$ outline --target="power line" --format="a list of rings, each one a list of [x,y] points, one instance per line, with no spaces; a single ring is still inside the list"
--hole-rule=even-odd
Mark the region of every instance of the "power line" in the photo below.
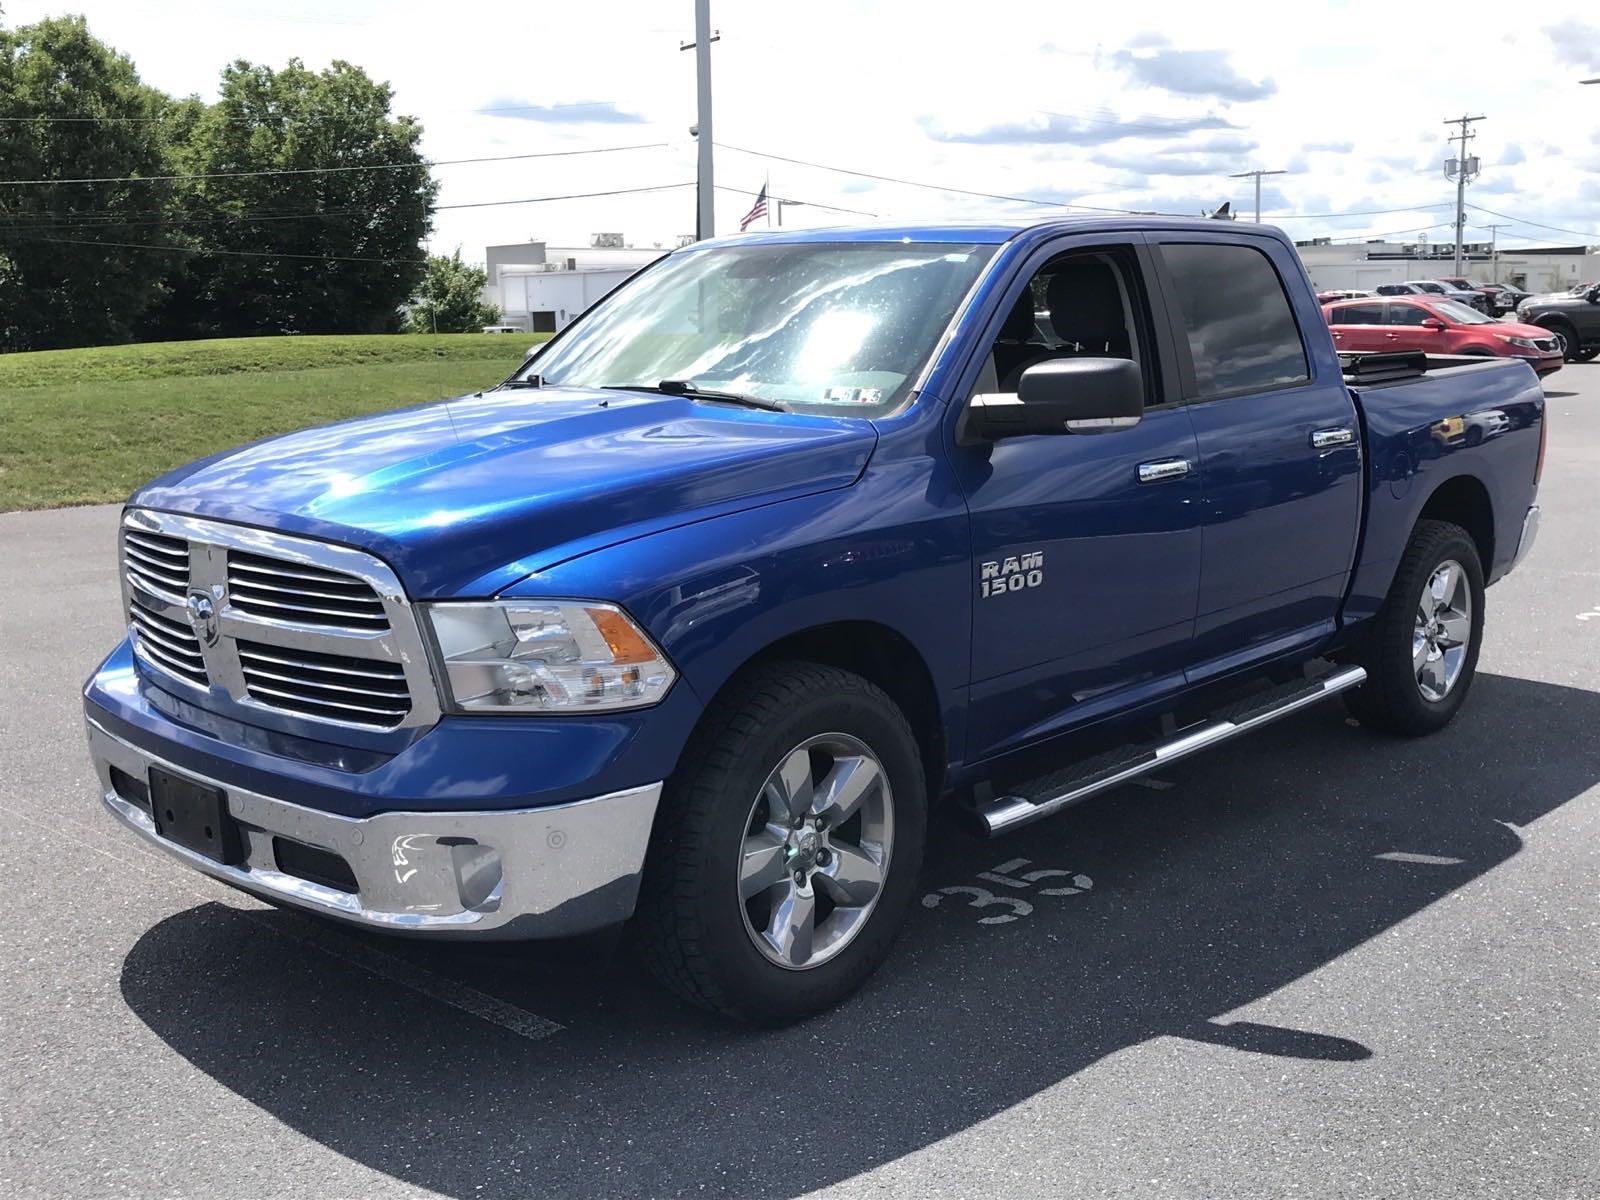
[[[0,185],[13,187],[26,186],[54,186],[74,184],[133,183],[165,181],[272,176],[291,176],[385,170],[395,170],[496,162],[593,155],[669,147],[669,143],[662,142],[597,148],[429,161],[308,168],[274,169],[233,172],[187,173],[166,175],[56,179],[0,180]]]
[[[1311,219],[1331,219],[1360,216],[1381,215],[1389,215],[1397,213],[1422,212],[1434,208],[1445,207],[1448,202],[1434,202],[1396,208],[1326,213],[1267,213],[1263,219],[1272,220]]]
[[[1065,208],[1121,215],[1132,215],[1135,210],[1080,205],[1028,197],[991,193],[839,167],[814,161],[774,154],[725,143],[717,142],[718,147],[755,157],[804,166],[856,177],[972,197],[1053,208]]]
[[[1467,207],[1475,211],[1502,218],[1520,225],[1528,226],[1557,232],[1561,232],[1600,241],[1600,234],[1592,231],[1584,231],[1544,224],[1520,218],[1468,203]]]
[[[826,211],[876,218],[879,214],[862,210],[826,204],[819,202],[769,194],[769,199],[775,202],[819,209]],[[756,196],[761,193],[749,189],[717,184],[714,189],[747,196]]]
[[[36,241],[53,244],[96,246],[175,253],[199,254],[234,257],[277,258],[329,262],[347,262],[422,265],[427,259],[298,254],[288,252],[264,251],[222,250],[209,248],[58,238],[37,238]]]

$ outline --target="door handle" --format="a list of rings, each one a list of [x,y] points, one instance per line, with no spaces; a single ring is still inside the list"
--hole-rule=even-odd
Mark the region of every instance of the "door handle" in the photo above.
[[[1347,427],[1336,427],[1313,431],[1310,437],[1312,447],[1318,449],[1328,449],[1351,445],[1355,443],[1355,432]]]
[[[1192,470],[1192,464],[1188,459],[1177,458],[1138,464],[1138,481],[1142,484],[1154,483],[1184,477]]]

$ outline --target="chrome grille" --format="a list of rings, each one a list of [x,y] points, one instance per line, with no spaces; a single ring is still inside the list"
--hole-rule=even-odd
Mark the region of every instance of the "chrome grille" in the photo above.
[[[159,668],[201,687],[209,687],[209,677],[199,641],[191,627],[151,609],[136,598],[129,603],[129,616],[137,652]]]
[[[411,709],[411,698],[403,667],[396,663],[302,650],[295,650],[242,640],[236,645],[248,694],[261,703],[312,716],[390,726],[399,724]]]
[[[1534,339],[1534,343],[1537,348],[1542,351],[1547,352],[1557,350],[1558,344],[1554,337],[1550,338]]]
[[[188,543],[183,539],[127,528],[123,528],[123,569],[132,583],[181,602],[186,597],[189,581],[190,560]]]
[[[193,702],[245,722],[293,733],[304,733],[307,722],[368,733],[430,726],[440,715],[438,697],[415,613],[395,573],[377,558],[356,548],[201,518],[131,508],[124,516],[122,535],[124,600],[140,671]]]
[[[233,606],[266,618],[329,627],[370,631],[390,628],[382,600],[368,583],[341,573],[295,562],[289,562],[240,551],[228,552],[228,592]]]

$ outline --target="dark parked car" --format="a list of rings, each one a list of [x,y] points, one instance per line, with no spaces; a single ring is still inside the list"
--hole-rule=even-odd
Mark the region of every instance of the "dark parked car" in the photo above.
[[[1507,284],[1497,283],[1489,285],[1491,306],[1496,315],[1505,315],[1514,312],[1521,302],[1529,298],[1533,294]]]
[[[1563,340],[1565,357],[1570,361],[1588,362],[1600,355],[1600,284],[1591,284],[1580,294],[1555,294],[1524,299],[1516,310],[1519,322],[1545,328]]]
[[[1480,310],[1492,315],[1514,309],[1514,304],[1503,309],[1498,307],[1501,302],[1500,298],[1502,285],[1495,283],[1487,283],[1463,277],[1443,277],[1437,282],[1482,296],[1484,303]]]

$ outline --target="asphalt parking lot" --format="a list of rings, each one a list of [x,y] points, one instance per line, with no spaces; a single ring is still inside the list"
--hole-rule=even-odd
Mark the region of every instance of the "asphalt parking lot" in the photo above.
[[[1600,363],[1569,366],[1549,380],[1551,427],[1541,542],[1528,563],[1489,594],[1488,632],[1472,699],[1452,728],[1424,742],[1386,741],[1348,723],[1336,702],[994,843],[943,830],[935,838],[920,906],[890,963],[851,1004],[800,1027],[774,1033],[736,1030],[678,1006],[628,964],[587,947],[438,948],[341,933],[226,891],[136,844],[102,814],[83,746],[77,685],[119,635],[111,507],[0,517],[0,1197],[948,1196],[1199,1197],[1596,1197],[1600,1188],[1600,485]]]

